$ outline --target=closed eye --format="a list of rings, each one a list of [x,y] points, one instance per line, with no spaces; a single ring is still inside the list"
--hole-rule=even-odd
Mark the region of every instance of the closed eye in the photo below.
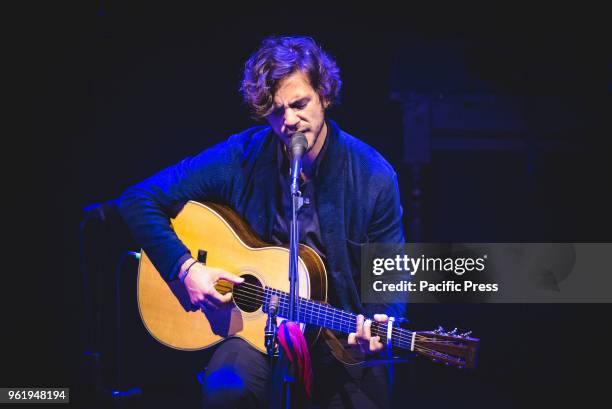
[[[291,107],[295,109],[302,109],[306,107],[310,100],[309,98],[304,98],[291,104]]]

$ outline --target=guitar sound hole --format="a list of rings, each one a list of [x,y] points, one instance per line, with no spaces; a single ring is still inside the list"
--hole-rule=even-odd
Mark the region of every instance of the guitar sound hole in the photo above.
[[[245,274],[240,277],[243,277],[245,281],[239,285],[234,285],[233,290],[233,298],[235,303],[239,309],[245,312],[254,312],[262,307],[264,292],[263,286],[259,280],[254,276],[250,274]]]

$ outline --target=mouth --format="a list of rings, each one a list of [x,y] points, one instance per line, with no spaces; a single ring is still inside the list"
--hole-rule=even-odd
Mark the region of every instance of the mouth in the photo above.
[[[290,139],[296,134],[299,133],[301,133],[305,135],[309,131],[307,130],[300,130],[287,134],[287,138]]]

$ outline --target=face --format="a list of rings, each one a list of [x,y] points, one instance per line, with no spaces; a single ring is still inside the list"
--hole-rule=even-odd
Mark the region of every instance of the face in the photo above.
[[[306,75],[298,71],[282,80],[274,96],[274,107],[272,113],[265,118],[284,144],[288,147],[292,135],[298,131],[304,133],[308,142],[308,150],[316,152],[322,146],[326,133],[324,118],[324,111],[328,104],[322,103],[316,91],[312,88]]]

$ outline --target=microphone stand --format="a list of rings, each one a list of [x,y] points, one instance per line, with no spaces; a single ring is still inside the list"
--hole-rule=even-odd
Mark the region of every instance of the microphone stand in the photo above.
[[[277,333],[278,329],[277,324],[277,315],[279,300],[277,295],[271,295],[267,309],[268,309],[268,317],[264,333],[265,344],[270,364],[272,365],[277,354],[278,350]]]
[[[289,308],[289,320],[299,323],[299,281],[298,266],[299,244],[299,235],[297,215],[298,210],[303,206],[303,199],[299,190],[296,190],[296,194],[292,192],[292,218],[290,226],[290,242],[289,248],[290,252],[289,257],[289,279],[290,285]]]
[[[289,265],[289,280],[290,284],[289,301],[289,309],[288,320],[299,324],[300,320],[299,313],[299,285],[298,262],[299,243],[298,242],[298,227],[297,212],[303,204],[303,199],[298,189],[294,193],[292,185],[292,218],[290,226]],[[287,357],[283,357],[283,382],[285,402],[285,408],[292,408],[292,402],[291,389],[295,382],[295,369],[290,363]],[[284,351],[279,352],[284,354]]]
[[[299,175],[300,177],[302,156],[307,147],[307,142],[305,136],[301,133],[297,133],[292,137],[291,144],[291,149],[293,157],[291,163],[291,176],[290,191],[292,198],[292,216],[290,226],[290,240],[289,247],[290,251],[289,258],[289,280],[290,284],[289,311],[288,317],[290,321],[293,321],[299,324],[299,285],[298,264],[299,242],[299,233],[297,213],[303,204],[303,199],[299,190]]]
[[[301,170],[301,153],[300,158],[292,161],[290,190],[292,198],[292,214],[290,226],[289,259],[289,285],[290,283],[288,320],[299,324],[300,320],[299,313],[299,279],[298,266],[299,244],[299,230],[297,214],[303,203],[303,199],[299,190],[299,177]],[[288,359],[281,359],[284,361],[283,370],[283,383],[286,408],[291,408],[292,399],[291,392],[291,387],[295,382],[295,374],[289,371],[295,369],[290,367]]]

